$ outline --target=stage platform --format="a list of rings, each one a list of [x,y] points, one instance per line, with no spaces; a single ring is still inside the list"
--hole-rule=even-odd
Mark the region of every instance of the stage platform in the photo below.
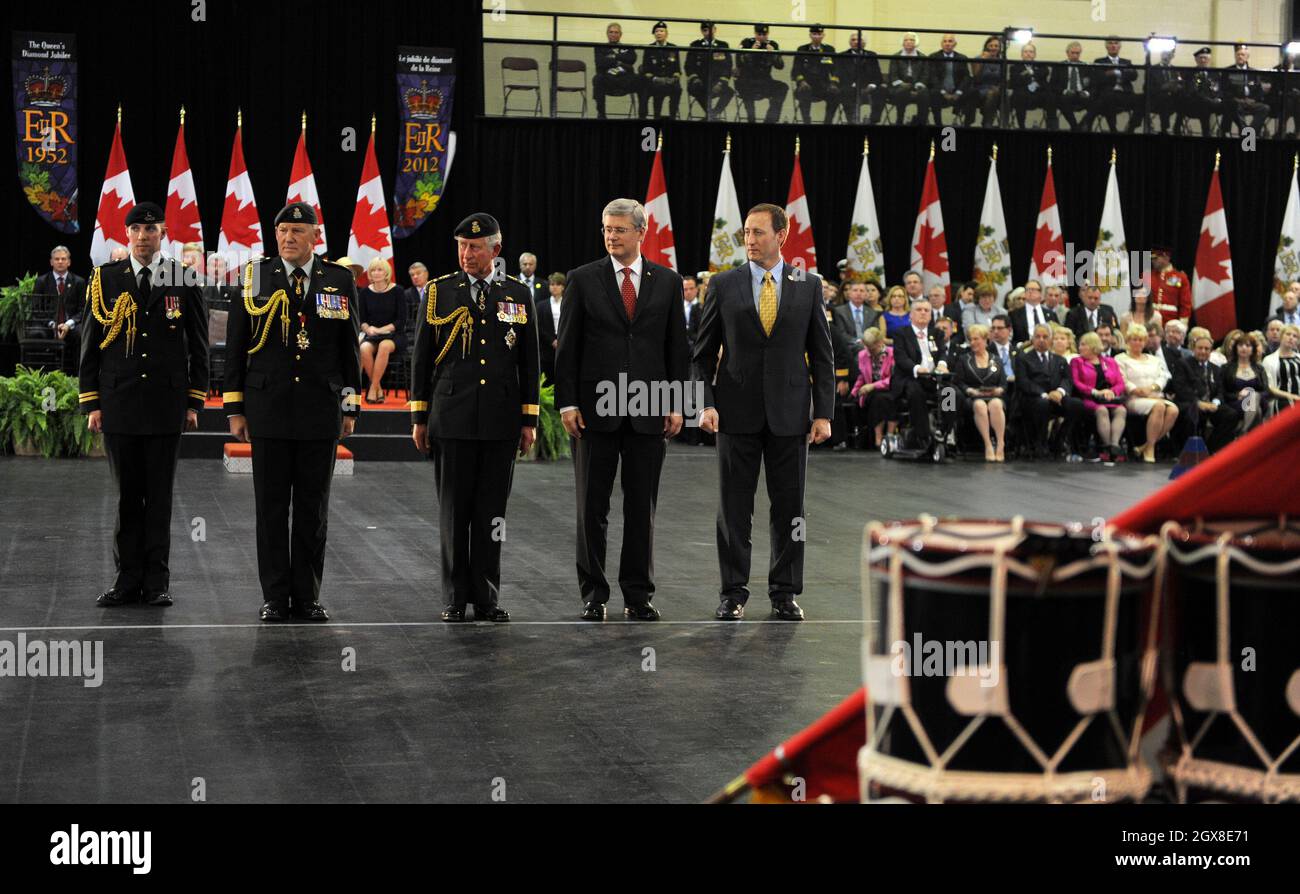
[[[439,621],[437,509],[431,464],[358,461],[354,477],[334,479],[323,601],[335,619],[325,625],[260,625],[251,477],[227,475],[219,462],[183,458],[178,469],[171,560],[175,607],[98,609],[93,600],[111,582],[112,485],[103,460],[0,459],[0,641],[103,641],[102,685],[88,689],[80,679],[0,677],[0,803],[187,802],[199,778],[209,802],[488,802],[501,791],[508,802],[690,802],[702,800],[779,741],[821,716],[861,684],[859,552],[864,522],[929,513],[1088,521],[1120,511],[1164,484],[1171,468],[1050,464],[914,466],[887,461],[875,454],[814,452],[808,467],[808,540],[804,624],[766,622],[767,499],[759,488],[753,557],[757,586],[749,620],[735,625],[712,622],[718,579],[714,539],[718,470],[713,449],[670,445],[657,514],[657,624],[625,622],[616,593],[606,624],[582,623],[573,565],[574,491],[569,462],[517,465],[504,548],[502,605],[513,613],[513,623],[446,625]],[[611,578],[616,578],[622,504],[616,491],[611,520]]]

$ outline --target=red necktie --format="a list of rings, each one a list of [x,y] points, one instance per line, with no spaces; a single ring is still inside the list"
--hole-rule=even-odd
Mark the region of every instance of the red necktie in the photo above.
[[[65,280],[63,277],[59,277],[57,281],[57,290],[59,295],[62,296],[65,292],[66,285],[65,284]]]
[[[636,294],[631,277],[633,270],[629,267],[625,267],[622,271],[624,277],[621,289],[621,293],[627,316],[630,321],[633,317],[636,304]]]

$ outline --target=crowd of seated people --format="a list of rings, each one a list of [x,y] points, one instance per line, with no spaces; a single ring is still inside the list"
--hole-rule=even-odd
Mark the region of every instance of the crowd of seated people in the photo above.
[[[1232,65],[1213,68],[1211,47],[1196,48],[1190,60],[1177,60],[1178,48],[1151,52],[1149,66],[1144,45],[1127,52],[1118,36],[1102,40],[1104,51],[1085,61],[1083,42],[1070,41],[1061,60],[1042,59],[1032,39],[1012,48],[1002,35],[989,35],[970,56],[959,49],[960,37],[952,32],[937,36],[938,48],[927,50],[917,32],[903,32],[893,53],[871,51],[861,30],[848,31],[842,51],[827,41],[827,29],[818,23],[809,26],[807,43],[782,51],[768,24],[758,23],[734,45],[721,37],[714,21],[699,22],[700,38],[684,46],[669,41],[669,23],[660,20],[651,26],[652,40],[639,47],[623,43],[623,27],[615,21],[606,27],[606,42],[594,48],[593,94],[597,117],[605,118],[607,96],[632,96],[631,114],[645,118],[664,116],[677,117],[684,86],[691,117],[725,118],[730,110],[749,121],[779,122],[786,99],[793,98],[793,115],[803,123],[864,123],[943,124],[946,109],[952,123],[973,127],[1026,127],[1030,112],[1042,112],[1042,127],[1087,130],[1103,123],[1112,132],[1137,130],[1149,116],[1150,132],[1187,132],[1186,122],[1199,121],[1201,135],[1212,135],[1212,115],[1217,117],[1220,136],[1249,127],[1262,135],[1266,121],[1276,122],[1275,134],[1293,136],[1300,111],[1300,56],[1286,55],[1269,71],[1250,66],[1250,46],[1234,44]],[[814,103],[822,104],[820,119],[814,115]]]

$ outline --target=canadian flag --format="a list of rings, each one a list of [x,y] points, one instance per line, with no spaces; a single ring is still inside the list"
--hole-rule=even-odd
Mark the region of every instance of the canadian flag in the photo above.
[[[168,255],[180,259],[184,245],[188,243],[203,243],[201,220],[197,205],[195,185],[187,155],[184,136],[184,110],[182,106],[180,124],[174,152],[165,210],[165,218],[167,231],[164,249]]]
[[[669,203],[662,163],[662,150],[660,144],[655,153],[647,194],[644,204],[647,216],[646,233],[641,249],[643,256],[651,261],[677,271],[676,259]]]
[[[1039,211],[1035,226],[1035,235],[1028,278],[1036,280],[1045,288],[1052,285],[1066,285],[1068,281],[1065,257],[1065,249],[1058,205],[1055,192],[1050,149]]]
[[[262,254],[263,249],[262,229],[249,176],[242,151],[242,113],[237,120],[237,128],[234,140],[222,215],[218,246],[218,251],[232,266]]]
[[[1217,162],[1212,176],[1195,260],[1193,292],[1193,301],[1197,324],[1208,328],[1216,340],[1236,327],[1235,298],[1226,217],[1221,191]]]
[[[817,266],[814,239],[808,205],[801,170],[798,141],[797,140],[792,174],[786,208],[789,232],[784,248],[784,260],[795,267],[802,267],[807,273],[817,273]]]
[[[386,208],[384,191],[375,153],[375,130],[372,118],[372,128],[363,166],[347,253],[354,262],[365,268],[376,257],[386,260],[392,269],[393,250],[390,225]]]
[[[320,230],[315,248],[325,250],[327,243],[324,221],[314,178],[305,143],[306,123],[306,112],[302,117],[302,125],[293,163],[286,203],[303,202],[310,205],[314,208]]]
[[[934,285],[942,285],[948,293],[950,282],[948,254],[934,164],[934,150],[932,145],[911,245],[910,268],[920,273],[925,294]]]
[[[135,205],[133,191],[121,139],[121,112],[119,107],[118,118],[98,207],[90,252],[92,263],[96,265],[107,263],[114,248],[127,248],[125,217]]]

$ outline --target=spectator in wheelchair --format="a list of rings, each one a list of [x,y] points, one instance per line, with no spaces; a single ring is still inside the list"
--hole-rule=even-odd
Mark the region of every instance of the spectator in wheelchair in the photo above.
[[[1123,398],[1125,383],[1117,361],[1104,352],[1100,337],[1094,332],[1084,333],[1079,342],[1079,354],[1070,361],[1072,380],[1076,393],[1081,397],[1086,412],[1093,417],[1097,433],[1098,451],[1088,450],[1084,458],[1091,462],[1100,461],[1106,463],[1126,461],[1126,456],[1120,444],[1125,428],[1127,413]]]
[[[1005,441],[1006,417],[1004,397],[1007,385],[1006,372],[998,361],[988,350],[989,328],[980,324],[974,324],[965,330],[970,351],[954,362],[953,380],[964,415],[969,414],[972,418],[984,444],[986,462],[1005,462]]]

